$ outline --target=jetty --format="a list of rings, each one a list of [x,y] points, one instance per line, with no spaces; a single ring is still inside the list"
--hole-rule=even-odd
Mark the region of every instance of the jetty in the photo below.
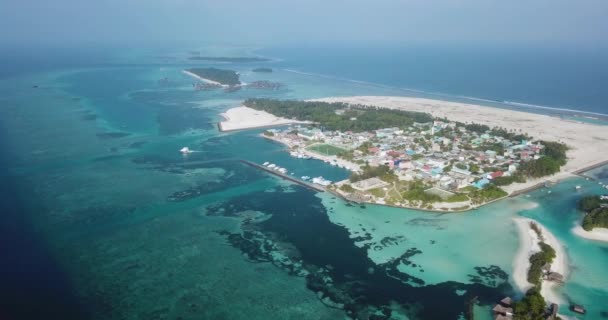
[[[242,163],[261,170],[289,181],[298,184],[314,191],[324,192],[327,190],[323,186],[310,183],[297,179],[288,175],[275,170],[273,170],[253,162],[246,160],[241,159],[240,162]]]

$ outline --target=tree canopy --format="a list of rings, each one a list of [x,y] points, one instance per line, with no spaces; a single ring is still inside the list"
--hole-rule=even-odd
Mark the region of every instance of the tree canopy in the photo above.
[[[251,108],[268,112],[276,116],[287,118],[313,122],[324,129],[331,130],[361,132],[393,127],[404,128],[410,126],[414,123],[424,123],[432,121],[433,117],[426,113],[387,109],[361,105],[351,105],[344,103],[334,103],[311,101],[279,100],[257,98],[245,100],[244,105]]]

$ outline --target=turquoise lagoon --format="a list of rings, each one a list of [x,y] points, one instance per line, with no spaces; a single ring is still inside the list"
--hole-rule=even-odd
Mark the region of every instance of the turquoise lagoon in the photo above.
[[[522,215],[540,221],[565,245],[572,270],[569,282],[558,290],[572,302],[586,305],[590,319],[608,311],[607,245],[578,238],[569,231],[580,218],[574,204],[583,195],[604,192],[595,181],[576,178],[515,198],[507,199],[467,213],[440,214],[370,205],[357,207],[327,194],[315,193],[244,165],[239,160],[276,163],[297,175],[322,176],[333,180],[344,179],[349,173],[319,161],[291,158],[282,146],[260,137],[261,129],[220,134],[216,127],[221,112],[252,96],[303,99],[343,95],[404,95],[403,90],[276,69],[272,74],[258,74],[248,71],[258,64],[225,65],[240,72],[244,82],[266,79],[287,84],[280,91],[244,90],[229,94],[220,91],[194,92],[191,79],[180,72],[190,64],[153,62],[137,64],[130,59],[123,63],[115,61],[84,69],[59,70],[3,78],[0,89],[5,133],[4,151],[14,186],[26,210],[29,223],[66,273],[75,295],[92,318],[269,319],[335,319],[349,316],[403,319],[462,318],[469,299],[479,297],[478,317],[488,316],[488,305],[505,295],[520,295],[511,282],[513,257],[519,244],[512,218]],[[185,145],[198,152],[184,157],[177,151]],[[605,180],[600,168],[591,173]],[[169,83],[157,82],[167,76]]]

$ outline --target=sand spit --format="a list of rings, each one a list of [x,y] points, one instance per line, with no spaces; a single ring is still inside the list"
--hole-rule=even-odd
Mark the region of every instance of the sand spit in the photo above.
[[[291,124],[303,123],[307,123],[307,122],[288,119],[277,117],[267,112],[257,110],[243,106],[239,107],[232,108],[221,114],[221,116],[226,120],[219,123],[219,127],[221,131],[230,131],[247,129],[268,127]]]
[[[529,261],[529,257],[533,254],[540,251],[540,247],[538,245],[539,239],[536,233],[530,228],[530,223],[533,222],[540,228],[545,243],[551,246],[556,251],[556,257],[551,265],[551,271],[562,274],[566,279],[569,272],[567,257],[563,246],[546,228],[534,220],[525,218],[513,218],[519,234],[520,245],[513,262],[513,280],[515,284],[522,292],[525,292],[533,286],[527,280],[527,273],[530,265]],[[558,283],[543,280],[541,293],[548,303],[565,304],[566,302],[562,296],[556,290]]]

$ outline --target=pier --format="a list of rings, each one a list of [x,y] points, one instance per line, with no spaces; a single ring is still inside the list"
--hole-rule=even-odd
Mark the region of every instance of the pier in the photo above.
[[[608,165],[608,160],[595,164],[581,169],[580,169],[573,171],[572,174],[577,175],[581,177],[593,180],[597,180],[595,178],[588,176],[584,174],[585,172],[607,165]]]
[[[326,190],[325,188],[319,185],[309,183],[293,177],[271,169],[247,160],[240,160],[240,162],[255,168],[262,170],[266,172],[277,176],[281,178],[303,186],[314,191],[325,192]]]

